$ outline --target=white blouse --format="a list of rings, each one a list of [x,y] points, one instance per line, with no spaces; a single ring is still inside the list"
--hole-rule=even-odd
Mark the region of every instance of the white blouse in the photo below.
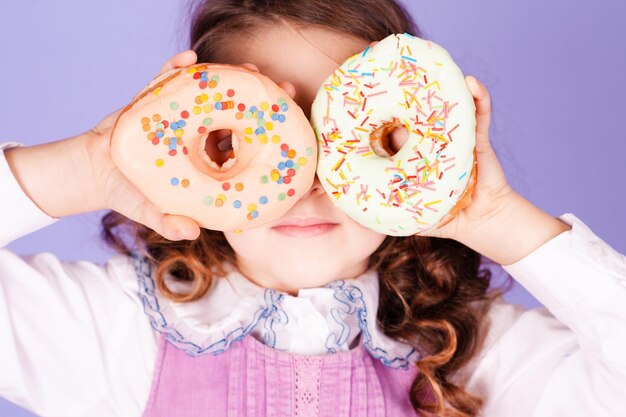
[[[63,262],[49,252],[22,257],[6,249],[0,249],[0,395],[40,416],[140,417],[146,405],[151,386],[160,332],[176,332],[190,354],[202,354],[205,348],[217,349],[221,341],[234,331],[246,332],[277,348],[309,354],[349,349],[357,334],[370,333],[373,350],[387,352],[385,359],[397,364],[415,354],[406,346],[385,337],[371,320],[364,326],[336,295],[338,282],[322,288],[301,290],[297,298],[257,287],[233,270],[201,299],[191,303],[173,303],[158,294],[149,275],[137,273],[134,259],[115,255],[102,266],[87,261]],[[483,350],[457,376],[467,381],[466,390],[485,398],[483,417],[625,416],[626,387],[626,258],[606,244],[572,213],[558,217],[573,228],[558,235],[521,260],[503,268],[546,307],[529,310],[498,300],[489,312],[490,329]],[[20,144],[0,143],[0,246],[57,221],[43,213],[23,192],[6,163],[1,149]],[[371,271],[347,283],[359,290],[371,317],[376,315],[378,286],[377,275]],[[278,297],[288,321],[278,313],[272,326],[254,320],[255,312],[267,305],[269,296],[273,303]]]

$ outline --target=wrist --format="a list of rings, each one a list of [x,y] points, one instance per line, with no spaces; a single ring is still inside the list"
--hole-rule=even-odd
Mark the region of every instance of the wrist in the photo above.
[[[570,229],[568,225],[551,215],[538,208],[519,194],[512,192],[503,203],[500,209],[494,215],[463,235],[459,241],[497,263],[503,265],[509,265],[522,259],[539,247],[561,233]]]
[[[81,213],[97,209],[91,201],[90,195],[85,192],[84,177],[84,136],[80,135],[68,139],[27,147],[12,148],[4,152],[7,162],[13,174],[23,191],[39,209],[51,217],[58,218],[69,215]]]

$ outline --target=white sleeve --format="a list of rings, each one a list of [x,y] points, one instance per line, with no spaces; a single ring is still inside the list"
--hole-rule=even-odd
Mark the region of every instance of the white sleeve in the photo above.
[[[477,360],[477,365],[466,387],[485,398],[484,416],[533,417],[576,416],[596,417],[625,416],[624,399],[626,392],[626,272],[626,257],[613,249],[598,237],[580,220],[572,214],[568,213],[559,217],[573,228],[558,235],[521,260],[503,268],[545,306],[527,311],[518,306],[496,303],[491,314],[492,326],[484,350]]]
[[[14,142],[8,142],[4,143],[0,143],[0,201],[2,213],[0,216],[0,249],[12,241],[22,236],[40,229],[53,223],[58,219],[49,216],[38,208],[23,191],[14,176],[4,156],[4,150],[24,145]]]
[[[0,396],[44,417],[83,417],[140,416],[145,406],[149,392],[156,355],[157,341],[137,292],[137,284],[131,259],[123,256],[112,257],[104,266],[84,261],[62,262],[49,252],[28,256],[20,256],[0,246]],[[7,165],[0,145],[0,240],[4,244],[55,221],[40,210],[21,190]]]

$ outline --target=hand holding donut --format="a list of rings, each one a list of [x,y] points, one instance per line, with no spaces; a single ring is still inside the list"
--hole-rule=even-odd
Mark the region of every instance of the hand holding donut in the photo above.
[[[385,234],[403,236],[415,234],[454,239],[505,266],[522,258],[540,245],[570,227],[535,206],[511,189],[488,139],[490,100],[488,90],[473,77],[464,77],[447,52],[435,43],[406,34],[395,34],[372,44],[363,51],[347,59],[324,83],[317,94],[312,110],[312,121],[316,131],[319,149],[318,176],[335,205],[364,226]]]
[[[491,111],[490,95],[486,87],[473,76],[467,76],[466,80],[476,106],[476,151],[479,170],[470,205],[464,208],[448,223],[438,229],[434,228],[423,234],[429,236],[451,238],[460,242],[502,265],[509,265],[523,258],[547,241],[570,228],[569,226],[534,205],[513,190],[507,182],[503,170],[489,141],[488,133]]]
[[[121,110],[118,110],[105,118],[94,128],[88,134],[89,140],[85,141],[86,153],[90,168],[89,180],[93,183],[93,187],[98,195],[98,207],[109,208],[118,212],[133,220],[145,225],[170,240],[193,239],[197,238],[200,232],[198,225],[193,219],[184,216],[165,214],[121,173],[111,158],[110,147],[110,137],[113,125]],[[175,68],[184,67],[195,64],[197,57],[193,51],[185,51],[173,56],[162,68],[158,74],[165,73]]]
[[[446,224],[438,228],[434,227],[420,235],[454,239],[462,241],[464,235],[470,231],[475,230],[495,216],[506,204],[515,193],[507,182],[504,172],[489,141],[489,130],[491,111],[490,95],[486,87],[473,76],[466,76],[467,85],[472,94],[476,108],[476,151],[478,168],[476,183],[471,198],[471,204],[461,210]]]
[[[318,92],[312,108],[312,121],[317,135],[319,151],[318,176],[335,205],[364,226],[388,235],[405,236],[414,234],[454,239],[503,265],[519,260],[541,244],[566,229],[566,225],[533,205],[511,189],[488,139],[490,100],[488,90],[473,77],[464,77],[445,49],[434,43],[408,34],[395,34],[377,42],[346,60],[324,83]]]

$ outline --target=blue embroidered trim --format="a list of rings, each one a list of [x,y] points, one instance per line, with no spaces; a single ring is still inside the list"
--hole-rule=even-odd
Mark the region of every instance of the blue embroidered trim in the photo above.
[[[381,361],[386,367],[408,369],[410,363],[409,358],[413,355],[417,353],[415,349],[411,349],[405,356],[397,357],[390,359],[390,354],[384,349],[373,346],[371,334],[367,325],[368,317],[367,310],[362,291],[358,287],[351,285],[346,285],[344,281],[336,281],[327,284],[327,287],[335,290],[334,294],[334,298],[343,304],[343,309],[339,307],[331,310],[331,316],[341,327],[340,335],[332,334],[328,337],[326,346],[330,354],[336,352],[335,347],[345,343],[349,336],[350,332],[350,328],[345,323],[343,318],[349,315],[356,314],[359,327],[362,333],[363,342],[365,347],[371,356]]]
[[[151,325],[156,331],[165,335],[167,340],[176,348],[185,352],[191,356],[197,356],[207,354],[218,355],[227,351],[233,343],[241,340],[256,328],[260,322],[264,320],[264,331],[263,338],[265,343],[274,348],[276,344],[276,336],[274,328],[275,324],[285,324],[289,321],[287,315],[278,305],[285,296],[271,289],[266,289],[264,298],[266,305],[256,311],[250,323],[245,328],[240,326],[229,333],[222,339],[207,346],[201,346],[188,340],[175,329],[170,326],[161,312],[158,300],[155,294],[155,284],[152,278],[152,267],[147,258],[132,254],[135,264],[135,271],[138,278],[139,291],[138,292],[143,304],[144,312],[149,316]]]
[[[250,323],[245,327],[240,326],[228,333],[224,338],[207,346],[201,346],[188,340],[179,332],[170,326],[160,310],[159,302],[155,294],[155,285],[152,275],[152,266],[146,257],[132,253],[135,264],[135,271],[138,278],[138,293],[142,301],[145,313],[150,319],[151,326],[158,332],[164,334],[167,340],[176,348],[183,351],[191,356],[198,356],[206,354],[218,355],[225,352],[236,342],[240,341],[251,332],[263,321],[263,343],[273,348],[277,347],[275,327],[279,325],[286,325],[290,319],[280,305],[285,295],[271,289],[265,289],[264,296],[265,305],[259,308],[255,313]],[[357,286],[346,285],[344,281],[336,281],[327,284],[327,288],[334,289],[334,298],[340,302],[342,306],[331,309],[331,316],[340,328],[339,333],[331,333],[327,339],[326,346],[328,353],[336,353],[339,347],[347,342],[351,331],[350,326],[345,323],[345,317],[355,314],[361,331],[364,345],[369,354],[376,359],[380,360],[386,367],[407,369],[410,363],[409,358],[417,352],[412,348],[409,353],[404,356],[389,358],[389,354],[386,350],[373,346],[371,334],[367,325],[368,317],[366,305],[361,291]]]

